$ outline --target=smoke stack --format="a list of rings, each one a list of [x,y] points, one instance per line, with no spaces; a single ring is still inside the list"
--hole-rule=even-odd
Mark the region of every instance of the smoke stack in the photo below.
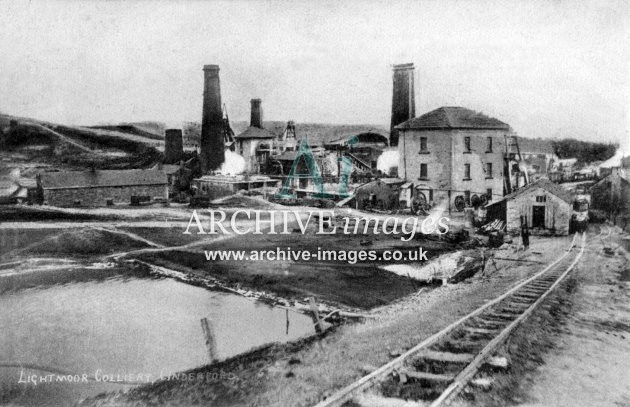
[[[414,63],[393,65],[393,89],[392,108],[390,132],[390,146],[398,146],[398,131],[394,127],[410,119],[415,117],[414,68]]]
[[[251,107],[250,126],[252,127],[263,128],[262,114],[261,99],[251,99]]]
[[[219,72],[219,65],[205,65],[203,69],[204,71],[204,83],[203,106],[200,156],[202,173],[206,174],[219,169],[225,160],[224,151],[225,149],[223,137],[223,124]]]
[[[180,161],[183,155],[183,138],[181,129],[165,129],[165,144],[164,159],[164,163],[168,164],[175,163]]]

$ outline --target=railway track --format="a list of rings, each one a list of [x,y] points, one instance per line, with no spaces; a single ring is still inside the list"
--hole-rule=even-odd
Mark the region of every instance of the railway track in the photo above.
[[[505,293],[468,314],[381,367],[338,391],[319,403],[314,407],[353,406],[390,406],[429,405],[433,407],[444,405],[455,398],[471,381],[482,366],[490,362],[498,363],[492,356],[497,349],[521,323],[525,321],[577,265],[584,252],[586,244],[586,232],[581,237],[576,233],[568,248],[542,270],[517,284]],[[604,229],[600,227],[600,233],[591,240],[602,240],[610,236],[611,229],[604,235]]]

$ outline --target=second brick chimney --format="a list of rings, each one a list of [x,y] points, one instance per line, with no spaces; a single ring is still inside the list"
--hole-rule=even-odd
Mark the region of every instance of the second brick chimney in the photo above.
[[[251,99],[251,109],[250,126],[252,127],[263,128],[263,116],[261,104],[261,99]]]

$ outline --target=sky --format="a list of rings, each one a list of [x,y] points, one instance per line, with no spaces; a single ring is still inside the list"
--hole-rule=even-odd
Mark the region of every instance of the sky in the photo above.
[[[412,62],[416,65],[416,116],[441,106],[461,106],[480,111],[510,124],[519,135],[527,137],[573,137],[594,141],[629,141],[630,135],[630,6],[624,1],[585,1],[489,0],[304,2],[300,1],[132,1],[0,1],[0,112],[62,123],[83,125],[151,120],[176,125],[182,121],[201,121],[204,64],[219,64],[223,101],[232,120],[249,120],[250,98],[262,98],[265,120],[389,125],[392,87],[392,64]]]

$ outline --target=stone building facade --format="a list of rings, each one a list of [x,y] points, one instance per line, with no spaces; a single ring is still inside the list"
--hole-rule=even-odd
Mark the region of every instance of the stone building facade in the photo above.
[[[38,187],[43,197],[43,204],[62,207],[79,206],[104,206],[117,203],[130,204],[134,197],[141,200],[168,199],[168,186],[166,174],[160,170],[104,170],[100,171],[68,171],[43,173],[38,176]]]
[[[487,206],[487,221],[498,219],[504,221],[507,227],[507,234],[520,234],[521,224],[521,217],[526,220],[531,234],[539,234],[568,235],[572,213],[572,197],[569,193],[547,179],[541,179]]]
[[[245,172],[252,174],[259,174],[264,167],[268,158],[272,152],[275,135],[266,130],[253,127],[250,127],[244,132],[235,137],[236,145],[236,152],[244,157],[246,163]]]
[[[506,136],[514,136],[510,126],[498,120],[462,107],[443,107],[398,125],[400,137],[399,146],[399,177],[414,183],[416,196],[430,203],[447,202],[452,206],[458,206],[463,201],[468,206],[504,197],[504,157]]]

